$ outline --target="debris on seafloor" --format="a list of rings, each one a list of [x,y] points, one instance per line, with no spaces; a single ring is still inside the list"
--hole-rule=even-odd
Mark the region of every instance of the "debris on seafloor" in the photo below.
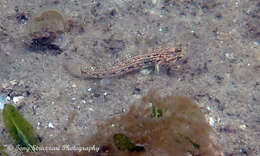
[[[61,53],[63,48],[65,47],[68,41],[67,36],[64,34],[66,30],[66,21],[63,15],[59,12],[55,10],[48,10],[43,12],[38,16],[34,17],[28,24],[28,32],[31,39],[31,41],[29,45],[29,48],[34,51],[40,51],[51,50],[55,51],[52,54],[56,55]]]
[[[7,152],[5,152],[5,149],[3,145],[0,145],[0,155],[7,156],[8,156]]]
[[[143,75],[148,75],[152,73],[152,70],[150,69],[143,69],[139,72]]]
[[[1,111],[4,107],[4,106],[6,103],[9,97],[5,94],[1,94],[0,97],[0,109]]]
[[[13,103],[16,104],[23,102],[24,98],[24,96],[16,96],[14,97],[13,98]]]
[[[49,128],[53,129],[54,127],[53,123],[49,122],[48,124],[48,128]]]
[[[34,129],[33,128],[29,122],[23,118],[23,117],[14,106],[10,104],[6,104],[4,107],[2,114],[5,127],[8,132],[18,146],[21,147],[22,151],[35,151],[36,148],[39,143],[39,140],[35,133]]]
[[[16,81],[18,80],[11,80],[13,81],[6,82],[1,85],[2,89],[9,89],[13,87],[18,84],[20,83]]]

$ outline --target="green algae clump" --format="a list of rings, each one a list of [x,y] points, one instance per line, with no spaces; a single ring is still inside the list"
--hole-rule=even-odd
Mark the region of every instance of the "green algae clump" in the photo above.
[[[121,133],[117,133],[119,134],[115,134],[113,137],[114,144],[117,148],[118,150],[129,151],[142,151],[144,150],[143,146],[139,146],[131,142],[131,140],[125,135]]]
[[[10,135],[14,140],[17,145],[21,147],[27,147],[23,149],[25,149],[29,151],[34,151],[35,147],[39,144],[39,139],[38,139],[34,130],[30,123],[26,120],[23,117],[13,105],[9,104],[8,104],[4,107],[3,112],[3,119],[5,127]]]

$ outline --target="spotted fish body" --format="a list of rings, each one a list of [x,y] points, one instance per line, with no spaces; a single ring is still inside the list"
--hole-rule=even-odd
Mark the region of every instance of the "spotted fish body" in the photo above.
[[[129,59],[113,66],[104,70],[101,70],[91,71],[86,68],[82,68],[80,69],[81,73],[81,75],[88,78],[92,78],[99,79],[112,77],[119,76],[141,69],[153,66],[158,66],[156,65],[164,66],[168,67],[174,64],[178,61],[182,59],[184,55],[183,56],[182,49],[180,48],[166,48],[164,49],[156,50],[151,53],[136,56]]]

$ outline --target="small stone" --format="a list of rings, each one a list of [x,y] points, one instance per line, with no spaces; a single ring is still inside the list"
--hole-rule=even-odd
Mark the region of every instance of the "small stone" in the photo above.
[[[143,75],[148,75],[153,71],[149,69],[144,69],[139,72]]]
[[[215,121],[216,121],[213,117],[209,117],[209,123],[212,127],[213,126],[215,125]]]
[[[94,109],[93,108],[89,108],[90,111],[94,111]]]
[[[160,27],[159,30],[161,32],[168,32],[169,28],[166,26],[164,27]]]
[[[18,84],[19,83],[15,80],[11,80],[13,81],[3,83],[2,86],[2,88],[6,89],[7,88],[11,87]]]
[[[260,42],[256,41],[253,43],[257,46],[260,44],[258,43]]]
[[[228,53],[225,54],[226,57],[230,57],[230,54]]]
[[[234,59],[234,58],[233,54],[229,53],[225,53],[225,56],[229,59]]]
[[[76,88],[77,86],[77,85],[73,83],[72,86],[72,88]]]
[[[18,84],[17,80],[13,80],[9,82],[11,83],[10,84],[13,86],[17,84]]]
[[[9,83],[3,83],[2,86],[3,89],[5,89],[9,87]]]
[[[152,4],[155,5],[156,5],[157,1],[158,0],[152,0]]]
[[[41,122],[38,122],[37,125],[37,127],[35,128],[40,129],[41,125]]]
[[[16,104],[21,103],[24,99],[24,97],[22,96],[15,96],[17,97],[13,97],[13,102]]]
[[[82,76],[81,75],[81,66],[80,66],[75,62],[66,62],[64,66],[67,71],[72,75],[78,77]]]
[[[2,110],[3,109],[5,104],[6,104],[7,100],[7,98],[8,96],[4,94],[3,94],[1,95],[0,96],[0,110]]]
[[[50,121],[48,124],[48,128],[52,128],[53,130],[54,126]]]
[[[243,124],[244,125],[240,125],[240,128],[244,130],[247,128],[247,125]]]

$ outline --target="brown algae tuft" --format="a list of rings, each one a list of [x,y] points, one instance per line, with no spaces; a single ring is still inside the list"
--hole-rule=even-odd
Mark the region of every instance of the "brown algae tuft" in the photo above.
[[[66,40],[65,36],[63,35],[66,30],[66,21],[63,15],[59,12],[55,10],[48,10],[43,12],[38,16],[34,17],[28,24],[28,33],[31,39],[31,42],[29,46],[30,49],[35,51],[36,50],[51,50],[60,51],[60,52],[54,54],[60,54],[61,51],[61,46],[63,43],[59,44],[55,43],[61,41],[66,42],[63,40]]]
[[[153,155],[160,155],[171,156],[173,153],[177,156],[190,155],[213,156],[219,156],[223,154],[219,147],[210,138],[210,133],[212,130],[205,118],[198,105],[192,102],[192,100],[184,96],[177,96],[171,95],[164,97],[160,97],[156,92],[151,92],[146,96],[142,100],[139,104],[132,106],[127,114],[111,118],[105,123],[98,128],[98,132],[88,141],[86,145],[99,145],[100,149],[98,153],[94,152],[91,155],[107,155],[111,156],[132,155],[140,155],[144,156]],[[135,150],[137,146],[142,147],[142,150]],[[88,153],[78,153],[76,154],[83,155]]]
[[[34,39],[39,38],[52,38],[50,39],[56,38],[56,36],[61,34],[65,31],[66,23],[66,22],[62,14],[55,10],[49,10],[40,14],[40,16],[37,16],[33,18],[31,22],[28,26],[29,31],[29,35]]]

